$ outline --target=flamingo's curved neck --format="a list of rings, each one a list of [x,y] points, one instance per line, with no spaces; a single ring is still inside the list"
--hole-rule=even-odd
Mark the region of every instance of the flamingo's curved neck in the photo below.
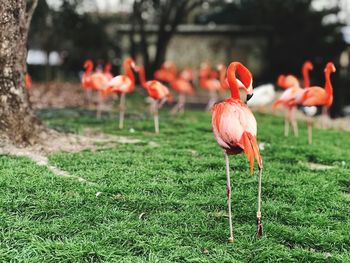
[[[123,66],[127,76],[131,79],[132,83],[136,82],[135,81],[135,79],[134,74],[131,68],[130,62],[128,63],[129,62],[124,62],[124,65]]]
[[[330,77],[331,73],[331,71],[327,70],[325,72],[325,90],[327,94],[329,97],[333,95],[333,89]]]
[[[240,99],[239,88],[237,82],[236,74],[236,70],[240,70],[235,63],[231,63],[227,70],[227,77],[228,81],[231,91],[231,98],[236,99]]]
[[[139,77],[141,85],[143,88],[147,89],[146,85],[145,70],[143,64],[141,67],[140,65],[139,72]]]
[[[88,63],[88,64],[85,71],[86,74],[90,74],[93,70],[93,63]]]
[[[219,74],[220,82],[221,86],[224,87],[228,84],[226,84],[225,74],[226,76],[225,72],[226,74],[226,68],[223,66],[220,70]]]
[[[175,78],[177,75],[177,68],[175,63],[171,63],[170,67],[169,68],[169,72],[174,75]]]
[[[304,88],[310,87],[310,81],[309,74],[310,68],[304,67],[303,66],[302,73],[304,81]]]

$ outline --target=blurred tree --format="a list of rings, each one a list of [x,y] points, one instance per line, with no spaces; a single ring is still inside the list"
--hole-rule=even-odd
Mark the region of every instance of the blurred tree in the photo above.
[[[2,0],[0,7],[0,65],[0,95],[1,99],[0,108],[0,131],[6,136],[15,142],[20,144],[25,143],[31,143],[35,141],[36,136],[41,129],[41,125],[34,115],[29,102],[24,82],[24,77],[26,72],[27,38],[29,27],[33,13],[37,4],[37,0]]]
[[[269,26],[272,30],[269,39],[268,51],[266,55],[266,61],[265,76],[266,80],[275,79],[278,74],[283,73],[293,73],[300,76],[300,69],[303,61],[307,59],[312,60],[315,66],[315,70],[311,73],[311,77],[315,80],[311,83],[323,84],[323,68],[330,59],[337,64],[339,55],[344,49],[346,45],[340,30],[343,25],[336,19],[339,10],[337,7],[321,10],[316,10],[312,8],[312,0],[264,0],[260,1],[252,0],[240,0],[229,4],[223,5],[219,10],[206,15],[199,16],[197,20],[200,23],[205,23],[214,22],[220,24],[255,25],[264,25]],[[336,104],[333,109],[340,105]]]
[[[159,68],[164,61],[167,48],[172,36],[176,31],[178,25],[183,22],[192,11],[206,1],[202,0],[179,0],[175,1],[171,0],[134,0],[133,8],[133,12],[131,15],[130,20],[132,28],[130,31],[131,55],[135,56],[137,47],[136,40],[136,34],[139,31],[141,39],[140,42],[140,48],[147,75],[151,77],[154,71]],[[145,28],[148,25],[156,25],[157,27],[155,46],[155,52],[154,56],[151,56],[150,51],[150,41]]]
[[[118,43],[114,36],[108,32],[107,26],[110,22],[110,18],[102,16],[96,12],[81,12],[81,7],[85,0],[62,0],[60,4],[56,9],[47,4],[46,0],[39,0],[38,9],[33,18],[33,25],[29,37],[29,46],[35,48],[43,50],[48,54],[52,51],[58,51],[62,55],[63,63],[61,70],[64,70],[64,77],[70,77],[77,78],[76,72],[80,69],[84,60],[89,58],[100,63],[113,59],[119,52],[119,48]],[[49,73],[46,79],[50,79]],[[91,0],[91,4],[95,2]]]

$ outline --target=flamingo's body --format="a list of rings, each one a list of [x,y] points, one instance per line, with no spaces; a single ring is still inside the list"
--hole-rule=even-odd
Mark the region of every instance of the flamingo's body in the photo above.
[[[185,81],[189,82],[193,81],[193,72],[191,68],[187,67],[183,69],[179,74],[179,79],[185,80]]]
[[[137,71],[139,72],[140,80],[142,87],[146,89],[148,93],[149,97],[153,98],[153,109],[152,109],[154,116],[155,132],[159,134],[159,124],[158,109],[163,105],[165,101],[171,102],[172,98],[168,88],[157,80],[154,80],[146,81],[145,77],[145,73],[144,66],[142,65],[137,67]]]
[[[328,110],[333,102],[333,89],[330,77],[331,73],[335,72],[336,69],[333,63],[329,62],[326,66],[324,70],[325,80],[325,84],[324,88],[319,87],[317,86],[313,86],[308,88],[302,93],[302,97],[300,99],[300,104],[307,107],[319,106],[323,106],[323,114],[326,115],[328,114]],[[309,139],[309,144],[313,143],[312,142],[312,121],[311,116],[308,121]]]
[[[290,74],[288,75],[279,75],[278,79],[277,80],[277,85],[281,87],[283,89],[289,89],[291,87],[295,87],[295,86],[299,87],[300,85],[298,78],[295,76]]]
[[[178,112],[184,112],[186,100],[186,96],[190,95],[194,95],[194,90],[192,85],[190,81],[192,80],[193,76],[192,70],[190,68],[186,68],[181,71],[180,74],[177,74],[177,68],[175,63],[171,61],[168,61],[163,64],[161,68],[155,72],[155,78],[159,80],[168,82],[172,88],[179,94],[177,103],[171,111],[174,114]]]
[[[248,95],[252,95],[252,76],[248,69],[238,62],[232,62],[227,71],[228,83],[231,90],[231,97],[225,101],[215,104],[212,109],[212,126],[215,138],[224,151],[226,164],[227,182],[228,205],[229,209],[230,236],[229,241],[233,242],[231,207],[231,187],[229,170],[229,162],[228,155],[237,154],[244,152],[250,163],[250,170],[253,171],[254,163],[254,159],[258,161],[259,173],[258,202],[257,222],[258,224],[258,229],[257,234],[259,238],[262,234],[262,227],[260,206],[261,186],[262,161],[256,139],[257,127],[254,116],[247,106],[241,101],[239,91],[240,86],[235,75],[237,71],[241,79],[244,89]]]

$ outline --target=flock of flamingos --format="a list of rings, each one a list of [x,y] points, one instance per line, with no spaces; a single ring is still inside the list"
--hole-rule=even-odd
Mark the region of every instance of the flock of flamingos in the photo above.
[[[223,150],[226,164],[228,206],[230,235],[229,242],[233,242],[233,233],[231,207],[231,189],[229,159],[229,155],[234,155],[244,152],[250,164],[250,172],[253,173],[254,161],[257,161],[259,171],[258,178],[257,238],[262,237],[263,229],[261,213],[261,182],[263,163],[256,138],[257,130],[257,125],[255,117],[248,107],[250,98],[252,98],[252,106],[264,106],[274,100],[274,88],[270,83],[253,89],[253,78],[251,72],[241,62],[233,62],[226,68],[224,64],[218,65],[217,70],[213,70],[207,62],[202,64],[199,71],[199,85],[209,92],[209,101],[207,106],[212,112],[212,129],[217,142]],[[155,133],[159,133],[158,111],[165,102],[172,102],[173,97],[167,86],[168,85],[179,94],[177,103],[172,110],[173,113],[184,111],[186,96],[194,95],[193,80],[193,71],[189,68],[185,68],[179,74],[174,63],[170,62],[165,62],[160,69],[155,72],[153,80],[146,80],[144,67],[135,63],[133,59],[127,57],[123,64],[125,75],[119,75],[114,78],[110,72],[112,66],[108,63],[103,70],[94,70],[93,61],[87,60],[84,64],[85,71],[81,81],[82,87],[88,91],[95,90],[99,92],[100,104],[111,94],[116,93],[120,99],[119,112],[120,110],[119,127],[123,128],[125,105],[125,95],[134,91],[135,87],[135,71],[139,76],[140,84],[147,92],[151,100],[151,111],[154,116]],[[323,114],[328,114],[328,110],[333,101],[333,92],[330,75],[336,70],[334,64],[330,62],[326,64],[324,71],[325,81],[324,88],[317,86],[310,86],[309,71],[313,69],[311,62],[307,61],[302,65],[302,73],[305,85],[301,85],[297,77],[292,75],[279,75],[277,85],[284,89],[283,93],[273,104],[273,108],[283,105],[286,109],[285,124],[285,135],[288,135],[289,123],[292,125],[295,135],[298,135],[297,123],[295,119],[294,112],[297,106],[303,106],[308,119],[309,143],[312,143],[312,118],[316,113],[318,105],[323,108]],[[223,101],[217,102],[218,98],[217,93],[230,89],[231,96]],[[241,100],[240,90],[246,93],[248,104]]]

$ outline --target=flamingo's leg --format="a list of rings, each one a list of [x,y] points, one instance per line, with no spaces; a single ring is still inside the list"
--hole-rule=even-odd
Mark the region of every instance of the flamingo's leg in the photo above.
[[[158,109],[162,108],[162,107],[165,103],[167,100],[167,98],[163,98],[160,102],[158,108]]]
[[[322,106],[322,113],[321,122],[321,126],[323,129],[327,128],[328,114],[328,109],[325,105],[323,108]]]
[[[299,134],[298,131],[298,126],[297,121],[295,117],[295,107],[294,107],[290,109],[291,113],[290,114],[291,118],[291,122],[293,129],[294,134],[297,138]]]
[[[179,101],[180,99],[179,112],[184,113],[185,110],[186,96],[185,94],[180,94]]]
[[[261,212],[261,190],[262,172],[263,168],[261,167],[259,167],[258,182],[258,202],[257,219],[257,238],[261,238],[263,234],[263,228]]]
[[[289,131],[289,123],[288,116],[288,112],[286,112],[285,114],[285,118],[284,133],[285,137],[288,137]]]
[[[96,114],[97,119],[101,119],[102,109],[103,101],[103,97],[101,93],[101,91],[99,91],[98,94],[98,102]]]
[[[179,111],[180,107],[180,96],[179,94],[178,101],[174,106],[171,111],[171,114],[175,114]]]
[[[206,110],[209,110],[207,111],[211,110],[211,109],[215,103],[218,99],[218,95],[217,95],[216,91],[210,91],[209,96],[209,100],[207,106],[206,105]]]
[[[308,131],[308,143],[311,144],[312,144],[312,131],[313,121],[311,117],[308,117],[307,121]]]
[[[122,93],[120,96],[119,113],[119,129],[123,129],[124,125],[124,121],[125,107],[125,93]]]
[[[89,87],[89,89],[86,89],[86,99],[88,107],[89,107],[92,99],[92,91]]]
[[[233,242],[233,231],[232,220],[231,203],[231,188],[230,171],[229,162],[229,158],[226,152],[224,151],[226,166],[227,184],[226,189],[227,187],[228,208],[229,216],[229,220],[230,236],[228,240],[229,244]]]
[[[159,123],[158,108],[158,101],[155,100],[154,105],[154,117],[155,133],[158,134],[159,134]]]

